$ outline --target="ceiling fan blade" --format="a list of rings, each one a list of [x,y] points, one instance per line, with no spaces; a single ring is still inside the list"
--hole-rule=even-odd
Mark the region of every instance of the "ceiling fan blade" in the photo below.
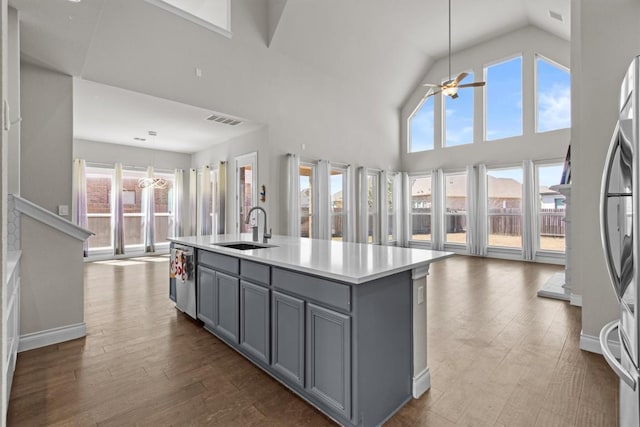
[[[421,86],[430,87],[441,87],[441,85],[439,84],[434,84],[426,83]]]
[[[464,72],[462,72],[454,79],[453,84],[454,85],[458,85],[458,83],[468,76],[468,73]]]
[[[485,86],[486,82],[474,82],[467,84],[459,85],[458,88],[475,87],[480,87]]]

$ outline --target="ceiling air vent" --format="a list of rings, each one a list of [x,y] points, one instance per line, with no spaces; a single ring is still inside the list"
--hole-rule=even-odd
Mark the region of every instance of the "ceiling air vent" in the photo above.
[[[242,123],[240,120],[238,120],[231,118],[215,114],[213,114],[206,118],[206,120],[232,126],[235,126]]]

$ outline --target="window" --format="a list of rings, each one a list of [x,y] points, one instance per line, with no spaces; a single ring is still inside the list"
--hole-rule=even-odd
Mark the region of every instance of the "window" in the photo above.
[[[89,250],[112,248],[111,205],[111,195],[113,183],[113,169],[92,168],[86,167],[86,174],[87,215],[88,219],[87,228],[96,234],[88,238],[88,246]]]
[[[444,146],[448,147],[469,144],[473,142],[473,128],[474,122],[473,118],[474,92],[474,88],[463,88],[458,90],[459,97],[455,99],[447,96],[442,96],[445,113],[445,137]],[[461,84],[472,83],[475,75],[470,71],[468,76],[459,83]]]
[[[174,181],[174,174],[169,174],[155,172],[154,177],[163,178],[167,181],[167,186],[163,188],[154,188],[154,236],[156,244],[168,243],[168,238],[171,233],[170,227],[173,222],[173,213]]]
[[[243,233],[251,232],[251,224],[246,224],[246,217],[250,209],[257,205],[257,153],[253,153],[236,158],[237,184],[237,206],[238,224],[237,228],[238,232]]]
[[[536,165],[536,174],[538,193],[538,249],[548,251],[557,251],[561,252],[565,251],[565,197],[556,191],[550,189],[549,187],[559,182],[563,168],[563,163],[554,164]]]
[[[409,145],[408,150],[410,153],[434,149],[434,97],[432,96],[423,101],[409,119]]]
[[[450,243],[466,245],[467,221],[467,213],[466,209],[467,201],[467,178],[466,173],[448,173],[444,175],[445,183],[445,207],[446,205],[445,217],[446,235],[445,242]]]
[[[494,140],[516,136],[521,136],[523,132],[522,103],[522,56],[511,59],[485,68],[486,78],[486,117],[485,140]]]
[[[414,176],[410,177],[411,198],[410,214],[411,230],[411,240],[422,241],[431,241],[432,185],[432,179],[430,174],[423,176]]]
[[[543,132],[571,127],[571,101],[570,74],[568,70],[554,63],[539,55],[536,55],[536,132]]]
[[[299,169],[300,199],[299,197],[300,211],[300,217],[301,221],[300,228],[300,236],[311,238],[313,237],[313,229],[314,223],[313,218],[314,200],[314,187],[315,165],[309,163],[301,164]]]
[[[386,173],[386,194],[387,204],[386,209],[387,221],[386,225],[387,231],[382,235],[386,237],[386,242],[397,242],[399,235],[399,226],[398,217],[401,201],[401,177],[399,173]]]
[[[146,171],[128,170],[123,170],[122,174],[124,223],[124,240],[125,248],[129,247],[142,246],[144,237],[142,223],[142,190],[139,185],[139,179],[146,177]]]
[[[346,189],[346,169],[333,166],[330,172],[330,204],[331,208],[330,215],[331,239],[341,241],[346,238],[345,228],[347,223],[347,209],[345,195],[347,194]]]
[[[380,243],[379,232],[379,213],[380,209],[379,196],[379,173],[367,173],[367,216],[368,220],[367,231],[367,243]]]
[[[507,168],[487,170],[487,187],[488,199],[487,203],[488,215],[488,245],[492,246],[512,248],[522,248],[522,239],[523,219],[522,215],[523,177],[522,167],[516,168]]]

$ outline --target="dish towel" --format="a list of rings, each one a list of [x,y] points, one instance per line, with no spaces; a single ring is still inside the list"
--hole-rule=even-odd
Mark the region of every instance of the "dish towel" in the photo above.
[[[187,279],[187,261],[183,251],[179,249],[172,248],[170,256],[170,278],[175,278],[184,283]]]

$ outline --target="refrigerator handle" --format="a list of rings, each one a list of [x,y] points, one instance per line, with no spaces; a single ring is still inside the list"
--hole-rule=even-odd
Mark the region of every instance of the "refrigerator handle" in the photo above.
[[[617,320],[609,323],[602,328],[599,338],[601,348],[605,359],[609,365],[619,378],[623,381],[634,391],[636,390],[637,380],[628,372],[624,368],[621,364],[615,357],[611,351],[608,344],[608,338],[612,331],[619,329],[619,321]],[[626,351],[621,340],[620,339],[621,351]]]

